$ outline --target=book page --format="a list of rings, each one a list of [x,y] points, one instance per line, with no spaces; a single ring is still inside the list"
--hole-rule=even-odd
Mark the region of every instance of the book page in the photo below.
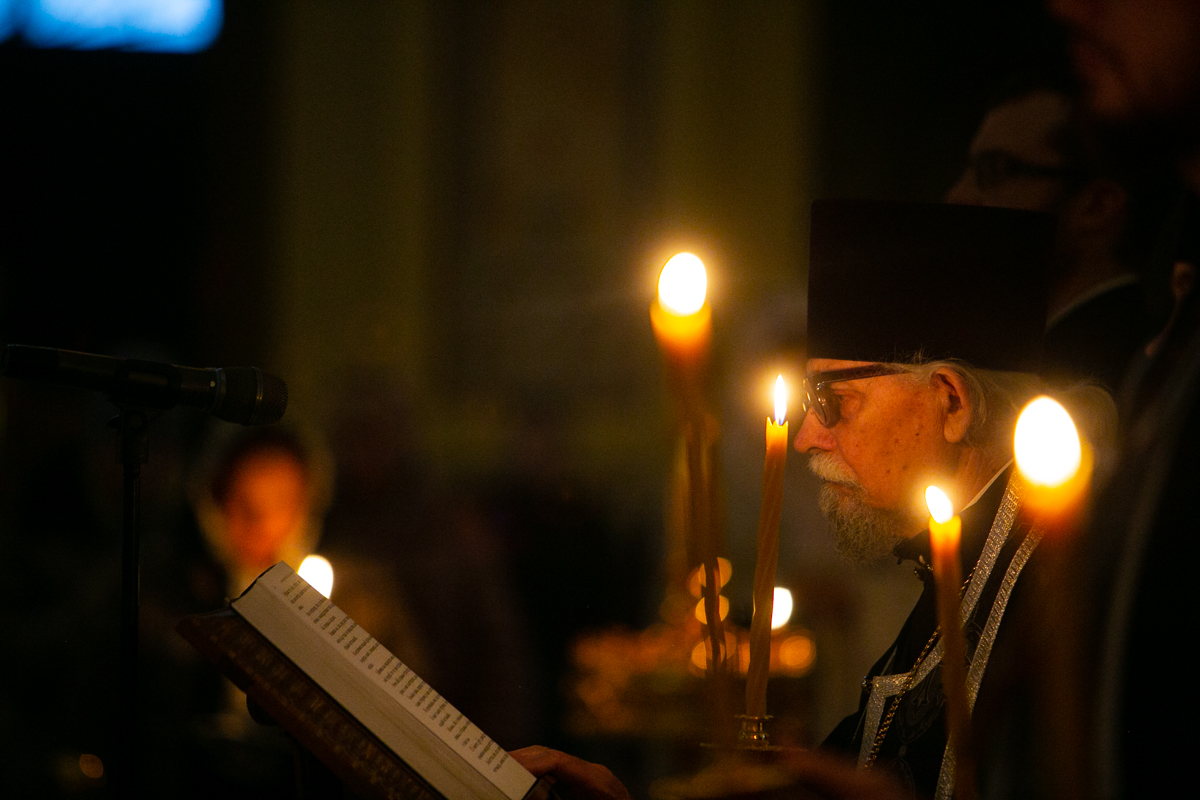
[[[339,609],[281,562],[261,575],[245,593],[232,603],[232,607],[282,650],[329,693],[444,794],[453,795],[422,768],[372,724],[372,719],[381,717],[399,726],[419,743],[431,735],[511,800],[521,800],[536,779],[443,697]],[[452,773],[454,761],[447,762],[437,746],[426,741],[422,747]],[[293,628],[298,638],[286,636],[283,628]]]

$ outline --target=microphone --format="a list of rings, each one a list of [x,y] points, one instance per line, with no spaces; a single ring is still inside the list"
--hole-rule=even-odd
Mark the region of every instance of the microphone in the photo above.
[[[114,402],[164,410],[180,405],[202,408],[220,419],[245,425],[271,424],[283,418],[288,398],[287,386],[283,380],[254,367],[234,368],[193,368],[133,359],[125,359],[52,348],[11,344],[5,346],[0,370],[7,376],[41,381],[64,386],[103,391]]]

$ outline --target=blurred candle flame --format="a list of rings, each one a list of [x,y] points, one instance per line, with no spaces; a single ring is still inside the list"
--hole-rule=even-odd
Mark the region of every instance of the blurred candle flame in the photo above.
[[[787,398],[787,389],[782,375],[778,375],[775,387],[774,399],[775,413],[775,421],[777,425],[782,425],[786,418]]]
[[[1014,449],[1017,466],[1021,473],[1031,484],[1050,488],[1064,485],[1078,473],[1082,460],[1082,445],[1075,425],[1069,414],[1059,403],[1047,396],[1040,396],[1029,403],[1018,418],[1014,436]]]
[[[953,516],[953,509],[950,500],[942,490],[932,485],[925,490],[925,498],[931,516],[937,523],[946,524]]]
[[[704,305],[707,286],[707,280],[705,268],[701,260],[693,254],[684,252],[671,257],[661,271],[658,285],[659,303],[666,310],[678,316],[686,316],[697,313]]]
[[[773,598],[771,629],[776,630],[785,626],[789,621],[793,611],[793,598],[791,593],[788,589],[781,587],[774,587]]]
[[[94,780],[98,780],[104,776],[104,766],[102,760],[97,756],[93,754],[82,754],[78,760],[78,765],[81,772],[88,778]]]
[[[333,571],[330,562],[326,559],[317,555],[309,555],[302,562],[297,574],[326,598],[330,597],[333,583]]]
[[[689,589],[693,597],[700,597],[702,593],[702,587],[706,585],[707,581],[703,566],[694,568],[689,576]],[[718,557],[718,564],[717,575],[720,587],[724,587],[730,580],[732,573],[732,565],[728,558]]]
[[[801,633],[785,639],[780,645],[778,653],[780,664],[784,670],[794,674],[804,674],[815,660],[816,654],[815,644],[810,636]]]
[[[707,624],[707,615],[705,607],[705,603],[702,598],[695,607],[694,614],[695,618],[703,624]],[[723,620],[727,617],[729,609],[729,600],[724,596],[718,596],[718,611],[720,619]]]

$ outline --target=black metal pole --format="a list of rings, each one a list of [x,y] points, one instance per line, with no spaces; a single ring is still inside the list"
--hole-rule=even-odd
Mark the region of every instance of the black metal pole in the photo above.
[[[148,456],[147,430],[150,418],[144,410],[124,407],[114,421],[119,429],[119,458],[123,467],[123,533],[120,661],[121,665],[118,758],[115,780],[118,798],[135,798],[136,793],[137,706],[138,702],[137,675],[140,592],[140,471]]]

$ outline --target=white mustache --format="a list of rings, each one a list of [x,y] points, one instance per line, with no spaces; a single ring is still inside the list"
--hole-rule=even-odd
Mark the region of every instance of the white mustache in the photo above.
[[[809,457],[808,468],[817,477],[827,482],[847,485],[856,488],[860,487],[858,480],[848,466],[838,461],[832,453],[815,453]]]

